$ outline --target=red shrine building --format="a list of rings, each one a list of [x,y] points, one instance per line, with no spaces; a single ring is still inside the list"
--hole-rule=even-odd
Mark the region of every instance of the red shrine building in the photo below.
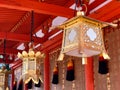
[[[120,55],[120,0],[0,0],[0,90],[120,90]]]

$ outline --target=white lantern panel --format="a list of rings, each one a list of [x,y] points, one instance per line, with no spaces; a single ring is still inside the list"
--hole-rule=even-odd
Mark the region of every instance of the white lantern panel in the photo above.
[[[75,30],[73,28],[70,32],[68,37],[70,42],[73,42],[75,39],[76,35],[77,35]]]
[[[28,70],[28,58],[24,58],[22,64],[22,74],[26,74]]]
[[[34,58],[30,58],[28,64],[28,73],[31,74],[36,74],[36,59]]]
[[[78,43],[78,35],[77,28],[75,27],[71,28],[69,28],[65,30],[65,39],[64,46],[69,46],[71,43],[71,45],[76,43],[77,41]]]
[[[102,50],[100,49],[104,46],[100,47],[102,44],[103,43],[102,38],[102,32],[100,27],[93,25],[89,24],[85,23],[87,24],[84,23],[81,28],[83,28],[83,32],[84,38],[83,37],[84,41],[84,45],[85,43],[86,47],[90,47],[94,49],[95,51],[95,49],[98,50]],[[94,47],[93,48],[93,46],[94,46]]]
[[[87,32],[87,35],[91,41],[94,41],[95,40],[97,36],[93,29],[91,28],[89,28]]]

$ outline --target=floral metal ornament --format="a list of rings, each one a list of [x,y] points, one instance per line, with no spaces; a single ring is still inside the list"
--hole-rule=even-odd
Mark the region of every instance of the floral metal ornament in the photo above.
[[[115,24],[104,22],[85,16],[83,11],[78,11],[76,16],[68,20],[61,25],[60,25],[53,28],[58,28],[63,29],[63,37],[61,53],[59,58],[57,59],[59,60],[63,60],[64,54],[66,55],[78,57],[82,57],[83,64],[86,64],[87,62],[86,57],[88,57],[96,55],[103,53],[105,54],[105,58],[106,58],[110,59],[106,52],[104,45],[103,35],[102,28],[108,26],[108,25],[115,26],[117,25]]]
[[[40,60],[44,59],[45,55],[43,54],[39,51],[35,52],[33,49],[33,47],[31,47],[32,45],[31,43],[28,53],[25,51],[22,52],[22,54],[18,52],[18,57],[22,59],[23,60],[22,65],[22,78],[25,83],[27,83],[32,79],[35,84],[36,82],[36,85],[39,81],[39,78],[41,80],[40,65]]]

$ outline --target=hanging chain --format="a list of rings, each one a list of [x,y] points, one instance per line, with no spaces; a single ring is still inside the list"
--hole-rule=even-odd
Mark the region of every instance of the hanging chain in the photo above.
[[[65,90],[65,61],[63,59],[62,64],[63,64],[62,69],[62,90]]]
[[[57,90],[57,85],[54,85],[54,90]]]
[[[6,39],[4,39],[4,43],[3,54],[4,58],[3,56],[3,60],[6,64]]]
[[[110,82],[111,84],[110,77],[110,73],[108,73],[107,76],[107,90],[111,90],[111,87]]]
[[[76,89],[75,86],[76,88],[75,84],[75,80],[73,80],[72,83],[72,90],[76,90]]]
[[[30,37],[30,42],[33,42],[32,35],[33,35],[34,25],[34,11],[31,11],[31,24]]]

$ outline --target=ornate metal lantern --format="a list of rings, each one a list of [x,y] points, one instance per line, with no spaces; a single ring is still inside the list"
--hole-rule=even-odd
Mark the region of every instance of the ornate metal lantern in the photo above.
[[[8,78],[10,73],[9,69],[8,71],[4,65],[0,71],[0,90],[9,90],[8,82]]]
[[[34,51],[33,42],[33,38],[32,40],[33,33],[32,35],[34,28],[34,14],[33,16],[34,12],[32,10],[31,15],[31,23],[30,38],[31,40],[29,45],[29,49],[28,53],[25,51],[22,52],[22,54],[18,52],[18,58],[21,58],[23,60],[22,65],[22,78],[25,83],[27,83],[32,79],[34,83],[37,83],[35,84],[39,83],[39,78],[41,81],[40,72],[40,59],[43,59],[44,57],[44,53],[43,55],[40,51],[36,52]]]
[[[21,55],[21,53],[18,53],[18,57],[22,59],[23,60],[22,65],[22,77],[26,84],[27,83],[32,79],[34,82],[34,83],[38,83],[40,78],[41,81],[41,78],[40,75],[41,77],[40,72],[40,60],[44,58],[44,54],[42,54],[42,53],[38,51],[39,52],[35,52],[32,47],[31,47],[28,52],[28,53],[25,51],[23,51]]]
[[[11,71],[8,64],[5,63],[6,59],[6,49],[5,51],[6,47],[6,39],[4,39],[4,46],[3,51],[3,55],[1,55],[3,59],[4,65],[1,67],[0,72],[0,90],[9,90],[10,86],[10,81],[9,83],[10,77],[9,75],[11,74]]]
[[[85,57],[88,57],[100,54],[101,53],[105,53],[103,54],[107,55],[106,52],[104,45],[102,30],[103,27],[110,25],[115,25],[113,24],[104,22],[93,19],[86,16],[84,16],[84,12],[80,11],[77,12],[78,15],[69,20],[65,22],[61,25],[56,28],[60,28],[64,29],[63,34],[63,38],[61,54],[59,60],[63,58],[63,54],[69,55],[71,56],[82,57],[83,63],[85,63]],[[108,55],[107,58],[109,58]]]

